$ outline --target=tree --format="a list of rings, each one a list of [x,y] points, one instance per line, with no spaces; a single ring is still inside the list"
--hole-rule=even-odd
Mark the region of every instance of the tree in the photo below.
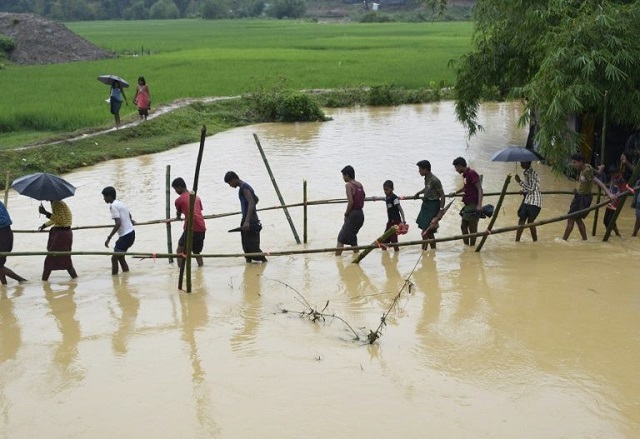
[[[201,13],[203,18],[208,19],[216,19],[227,18],[229,11],[229,4],[227,0],[205,0],[202,5]]]
[[[150,18],[155,19],[175,19],[179,17],[179,11],[177,7],[172,0],[159,0],[150,8],[149,13]]]
[[[608,122],[620,125],[640,125],[640,2],[627,0],[477,0],[474,13],[475,25],[473,51],[465,55],[456,63],[457,77],[457,115],[472,136],[478,131],[477,111],[480,101],[487,98],[524,99],[525,111],[520,121],[524,124],[532,122],[532,113],[537,124],[536,140],[546,158],[560,167],[571,153],[577,151],[586,138],[575,131],[566,123],[569,117],[574,116],[581,120],[602,120],[606,105]]]
[[[268,15],[279,19],[286,18],[300,18],[306,13],[306,2],[303,0],[274,0],[274,1],[267,10]]]

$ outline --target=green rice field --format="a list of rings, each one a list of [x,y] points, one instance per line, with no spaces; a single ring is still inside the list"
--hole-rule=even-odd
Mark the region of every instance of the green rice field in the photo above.
[[[454,73],[447,63],[470,49],[472,24],[465,22],[349,24],[275,20],[178,20],[174,21],[131,21],[77,22],[66,25],[73,31],[96,44],[119,54],[118,59],[39,66],[6,66],[0,72],[0,81],[5,92],[0,102],[0,148],[25,144],[41,138],[92,127],[112,126],[113,120],[106,102],[110,89],[96,80],[100,74],[116,74],[128,80],[133,86],[126,90],[130,105],[121,111],[125,118],[136,112],[132,100],[136,78],[141,75],[146,77],[152,96],[153,107],[186,97],[231,96],[279,84],[292,89],[359,87],[386,84],[415,89],[441,83],[454,84]]]

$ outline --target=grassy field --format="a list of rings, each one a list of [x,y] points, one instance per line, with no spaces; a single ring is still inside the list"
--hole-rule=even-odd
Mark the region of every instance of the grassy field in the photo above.
[[[96,80],[98,75],[110,73],[120,75],[134,84],[139,75],[145,76],[152,94],[153,105],[168,103],[180,98],[237,95],[281,83],[291,89],[332,88],[393,84],[404,88],[415,89],[442,82],[453,84],[453,71],[447,67],[448,62],[470,49],[472,24],[459,22],[431,23],[330,24],[294,21],[242,20],[224,21],[178,20],[168,21],[81,22],[68,24],[70,29],[99,46],[115,51],[121,57],[111,60],[40,66],[8,66],[0,72],[4,92],[0,104],[0,149],[28,144],[35,140],[90,127],[110,127],[113,123],[106,101],[110,89]],[[123,108],[123,116],[132,116],[136,109],[131,105]],[[132,99],[134,91],[130,87],[127,98]]]

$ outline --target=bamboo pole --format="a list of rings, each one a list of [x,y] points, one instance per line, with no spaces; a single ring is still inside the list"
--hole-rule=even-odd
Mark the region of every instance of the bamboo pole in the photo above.
[[[8,200],[9,186],[11,181],[10,180],[11,173],[7,170],[6,173],[5,187],[4,194],[4,202],[5,208],[8,204]]]
[[[171,219],[171,206],[170,193],[171,189],[170,174],[171,165],[166,165],[166,189],[165,193],[166,197],[166,208],[165,210],[166,220],[169,220]],[[172,253],[172,244],[171,223],[170,221],[166,221],[167,246],[168,253]],[[168,260],[169,263],[173,263],[173,258],[170,257]]]
[[[186,292],[191,294],[192,288],[192,279],[191,272],[192,258],[193,236],[194,210],[195,210],[196,194],[193,190],[190,193],[190,201],[188,218],[186,234],[186,260],[184,265],[186,265]]]
[[[308,214],[307,191],[307,182],[306,178],[303,182],[303,242],[306,244],[308,241]]]
[[[186,254],[186,260],[181,263],[178,284],[178,289],[181,290],[183,282],[184,270],[187,269],[187,293],[191,293],[191,245],[189,241],[193,239],[193,214],[195,206],[195,200],[197,193],[200,169],[202,160],[206,136],[206,126],[203,126],[201,130],[200,144],[196,162],[193,185],[190,194],[189,215],[187,219],[186,241],[187,247],[185,248]]]
[[[605,154],[607,118],[607,111],[608,91],[605,91],[604,96],[603,122],[602,126],[601,141],[600,160],[600,164],[604,165],[606,163],[605,158]],[[592,236],[595,236],[597,231],[597,226],[599,213],[599,209],[597,209],[594,214],[594,217],[592,231]],[[600,203],[602,192],[601,188],[598,186],[598,192],[596,202]]]
[[[496,221],[500,211],[503,201],[505,197],[506,190],[510,182],[511,178],[511,174],[508,174],[505,180],[500,198],[499,198],[488,226],[487,227],[486,231],[490,233],[492,228]],[[488,234],[485,234],[482,238],[479,244],[474,251],[480,252],[486,240],[487,240]]]
[[[379,246],[390,237],[397,232],[398,227],[394,224],[372,243],[373,247],[367,248],[362,252],[357,255],[353,260],[352,263],[359,264],[361,260],[365,258],[372,250]]]
[[[229,258],[234,257],[243,258],[247,256],[251,257],[270,256],[287,256],[300,254],[333,253],[337,250],[345,250],[344,247],[340,248],[333,247],[329,248],[308,249],[281,251],[272,251],[268,253],[244,253],[222,254],[204,254],[198,255],[204,258]],[[572,213],[536,222],[498,228],[491,231],[492,235],[511,232],[521,229],[535,227],[539,227],[543,225],[566,220],[567,219],[588,213],[609,203],[609,200],[582,210]],[[0,256],[14,257],[31,256],[45,256],[49,255],[58,256],[67,255],[72,256],[76,255],[89,256],[105,256],[122,255],[122,253],[115,252],[95,251],[74,251],[66,252],[58,251],[54,252],[40,251],[33,252],[0,252]],[[438,243],[458,240],[471,237],[482,237],[488,232],[483,231],[477,233],[425,240],[409,241],[394,243],[396,247],[422,245],[434,242]],[[152,253],[132,253],[128,252],[126,256],[147,259],[152,259],[174,257],[181,256],[176,254]],[[356,250],[375,249],[378,245],[367,245],[363,246],[351,246],[348,250]],[[632,192],[628,190],[621,193],[620,196],[626,196]],[[640,186],[633,188],[636,191],[640,190]]]
[[[254,132],[253,136],[263,160],[281,205],[284,211],[287,220],[290,226],[297,244],[300,244],[301,242],[294,225],[287,208],[274,176],[267,159],[258,137]]]

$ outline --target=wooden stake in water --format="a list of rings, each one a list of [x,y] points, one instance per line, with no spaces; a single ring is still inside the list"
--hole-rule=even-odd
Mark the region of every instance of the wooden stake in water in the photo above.
[[[608,91],[605,91],[604,98],[603,123],[602,128],[601,139],[600,162],[601,165],[605,165],[605,153],[607,117],[607,109]],[[597,225],[598,221],[599,209],[596,209],[594,213],[594,219],[592,229],[592,236],[595,236],[597,231]],[[598,192],[596,202],[596,204],[599,204],[601,199],[602,193],[602,189],[598,186]]]
[[[7,171],[6,176],[5,186],[4,197],[4,203],[6,207],[8,203],[8,194],[10,182],[10,175],[11,175],[9,171]]]
[[[267,159],[260,142],[258,137],[254,132],[253,136],[258,147],[260,153],[265,164],[267,170],[280,202],[288,222],[290,226],[297,244],[300,244],[301,242],[287,208],[276,181]]]
[[[308,232],[308,219],[307,212],[308,208],[307,201],[307,183],[306,179],[304,180],[303,181],[303,241],[306,245],[307,242]]]
[[[193,237],[193,214],[196,194],[198,186],[199,176],[206,136],[206,126],[202,126],[201,135],[198,155],[197,158],[193,184],[193,188],[191,192],[189,214],[187,228],[187,236],[186,259],[181,266],[180,269],[178,288],[182,290],[183,278],[185,267],[188,271],[187,276],[187,293],[191,293],[191,245]]]
[[[171,219],[171,205],[170,194],[171,190],[170,173],[171,165],[167,165],[166,168],[166,219],[169,220]],[[168,253],[172,253],[172,243],[171,224],[168,220],[166,223],[167,243]],[[168,263],[173,263],[173,258],[172,257],[168,258]]]

